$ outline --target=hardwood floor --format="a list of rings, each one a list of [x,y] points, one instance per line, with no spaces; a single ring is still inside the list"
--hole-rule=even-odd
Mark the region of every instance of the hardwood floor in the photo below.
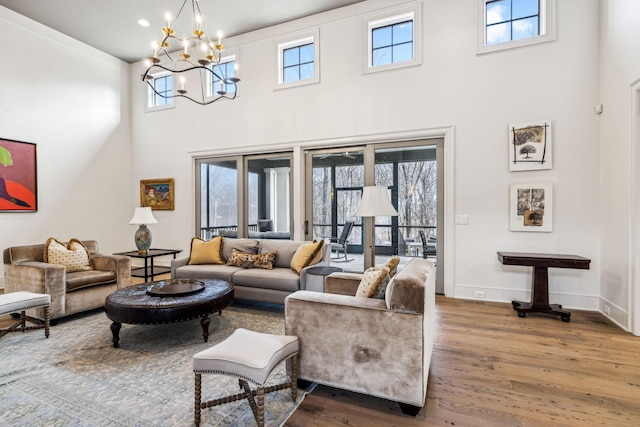
[[[426,405],[415,418],[405,416],[393,402],[322,386],[318,386],[284,425],[289,427],[380,426],[624,426],[640,425],[640,338],[624,332],[599,313],[572,310],[571,323],[560,322],[559,317],[530,314],[523,319],[517,317],[510,304],[471,301],[437,297],[437,323],[436,338],[431,364]]]

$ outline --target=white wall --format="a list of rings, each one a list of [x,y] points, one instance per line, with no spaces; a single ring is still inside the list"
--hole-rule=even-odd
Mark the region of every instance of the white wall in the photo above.
[[[52,235],[65,241],[72,237],[97,240],[104,253],[129,249],[134,231],[128,224],[134,206],[131,202],[131,171],[129,85],[128,65],[0,6],[0,40],[4,40],[0,53],[0,138],[37,143],[38,195],[38,211],[34,213],[0,213],[0,245],[3,249],[9,246],[43,243]]]
[[[624,327],[628,326],[630,306],[629,295],[630,287],[634,285],[630,280],[630,272],[634,271],[629,245],[633,242],[634,225],[631,210],[633,206],[631,156],[633,152],[631,144],[636,144],[635,153],[640,153],[637,143],[631,140],[632,87],[640,78],[640,2],[632,0],[603,0],[601,6],[601,98],[604,109],[601,119],[600,135],[601,151],[600,185],[602,194],[602,238],[600,244],[602,249],[601,274],[601,310],[606,304],[610,309],[612,318]],[[635,200],[640,203],[640,193],[635,193]],[[639,232],[637,222],[634,229]],[[640,315],[639,306],[635,314]],[[637,116],[634,120],[637,126]],[[640,334],[640,329],[634,333]]]
[[[598,29],[599,0],[558,0],[558,34],[556,42],[483,56],[476,56],[476,1],[424,0],[423,5],[423,66],[396,71],[363,75],[364,16],[402,1],[370,1],[226,40],[226,45],[240,48],[240,95],[235,101],[217,103],[204,107],[179,99],[176,109],[144,113],[145,86],[138,79],[143,64],[134,64],[131,74],[133,139],[131,194],[136,198],[139,179],[174,177],[176,186],[176,210],[157,212],[158,224],[153,226],[155,246],[187,249],[195,228],[193,154],[202,153],[269,152],[275,148],[290,147],[300,156],[300,147],[320,146],[335,138],[348,138],[454,126],[455,136],[453,205],[456,213],[469,215],[469,225],[457,226],[445,244],[451,248],[453,296],[472,297],[475,289],[485,290],[487,300],[528,299],[530,273],[523,267],[504,267],[497,261],[496,250],[579,254],[592,259],[591,271],[552,270],[550,276],[551,299],[568,307],[597,309],[600,295],[600,241],[599,118],[592,109],[599,102],[598,39]],[[321,43],[321,84],[275,91],[275,39],[285,34],[319,27]],[[509,173],[507,124],[550,118],[553,122],[554,168],[548,171]],[[508,225],[509,183],[547,181],[554,183],[553,233],[510,233]]]

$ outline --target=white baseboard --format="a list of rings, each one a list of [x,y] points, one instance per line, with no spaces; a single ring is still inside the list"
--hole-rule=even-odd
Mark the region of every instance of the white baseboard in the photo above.
[[[628,311],[621,308],[602,297],[599,300],[599,306],[598,310],[613,322],[619,326],[623,329],[628,332],[629,316]]]

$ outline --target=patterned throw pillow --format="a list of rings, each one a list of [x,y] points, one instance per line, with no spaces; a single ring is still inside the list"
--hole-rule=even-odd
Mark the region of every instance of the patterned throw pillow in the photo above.
[[[375,296],[379,288],[384,281],[389,282],[389,269],[385,266],[382,267],[374,267],[367,269],[364,273],[357,290],[355,296],[358,297],[371,298]]]
[[[390,273],[384,277],[377,290],[373,297],[373,298],[380,299],[385,299],[386,290],[387,286],[389,283],[391,278],[391,274]],[[384,266],[371,267],[376,270],[387,269],[388,269],[388,264]]]
[[[277,253],[276,251],[257,254],[256,255],[243,252],[233,249],[232,253],[227,262],[227,265],[236,266],[243,268],[250,268],[273,269],[273,265]]]
[[[222,236],[217,236],[209,241],[205,241],[196,237],[192,238],[190,255],[188,263],[190,265],[205,264],[224,264],[222,257]]]
[[[50,237],[45,244],[43,260],[48,263],[65,266],[67,273],[88,270],[93,270],[92,264],[89,251],[80,240],[73,238],[65,245],[54,237]]]
[[[313,240],[312,242],[301,244],[291,260],[290,267],[299,274],[303,268],[316,263],[320,261],[321,257],[321,250],[325,240],[318,240],[320,241]]]
[[[391,279],[397,272],[397,268],[399,264],[400,260],[399,256],[395,255],[389,259],[386,265],[389,269],[389,275]]]

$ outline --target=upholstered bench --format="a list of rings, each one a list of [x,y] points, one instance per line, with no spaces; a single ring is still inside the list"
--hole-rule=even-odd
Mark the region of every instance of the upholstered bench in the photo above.
[[[297,397],[297,368],[298,340],[296,336],[286,336],[261,333],[240,328],[235,330],[228,338],[212,347],[196,354],[193,358],[193,369],[195,376],[195,408],[194,417],[195,425],[199,426],[201,418],[201,409],[232,402],[246,398],[249,402],[259,427],[264,427],[264,397],[265,393],[291,388],[291,395],[294,403]],[[239,378],[239,383],[243,392],[204,402],[201,399],[201,375],[204,373],[223,374]],[[264,384],[272,371],[278,364],[292,357],[292,374],[289,381],[276,385],[265,387]],[[251,390],[247,380],[258,385],[257,389]],[[257,402],[253,399],[257,395]]]
[[[45,328],[45,337],[48,338],[50,331],[50,313],[49,311],[51,299],[49,294],[41,294],[24,291],[18,291],[0,295],[0,315],[18,313],[20,313],[20,320],[6,329],[0,329],[0,338],[12,331],[19,330],[23,332],[28,330]],[[26,315],[26,310],[32,308],[44,308],[45,317],[44,322]],[[37,326],[26,326],[27,320],[35,324]]]

